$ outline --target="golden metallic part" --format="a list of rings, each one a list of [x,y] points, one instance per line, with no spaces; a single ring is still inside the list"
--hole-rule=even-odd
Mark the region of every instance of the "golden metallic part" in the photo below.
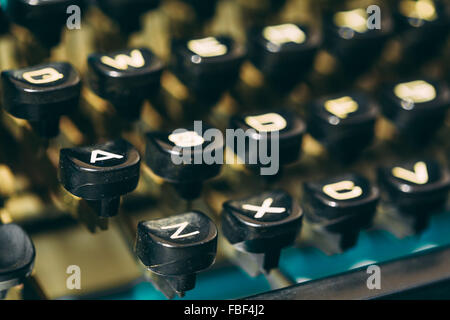
[[[5,209],[0,209],[0,224],[8,224],[13,222],[13,220],[9,212]]]
[[[77,295],[114,288],[131,282],[138,278],[140,274],[132,254],[113,225],[108,231],[94,234],[88,233],[80,226],[72,228],[42,233],[34,235],[33,240],[37,253],[35,267],[36,277],[40,283],[45,284],[45,291],[50,299],[71,295]],[[66,272],[69,265],[78,265],[81,270],[81,290],[69,290],[66,285],[69,276]]]
[[[7,294],[5,300],[21,300],[22,298],[22,293],[23,285],[21,284],[19,285],[9,289]]]
[[[19,64],[17,58],[17,45],[15,40],[13,36],[9,34],[0,37],[0,52],[3,52],[0,56],[0,69],[3,70],[15,69],[19,67]]]
[[[285,43],[291,42],[299,44],[304,43],[306,39],[306,35],[297,25],[288,23],[290,24],[284,24],[273,26],[269,26],[264,28],[263,33],[264,38],[265,38],[272,43],[279,46]]]
[[[142,68],[145,64],[145,60],[141,53],[139,49],[135,49],[130,52],[130,55],[120,54],[112,58],[108,56],[102,56],[100,60],[104,64],[119,70],[127,70],[131,66],[135,68]]]
[[[57,168],[59,164],[59,148],[56,147],[46,148],[46,154],[49,160],[55,168]]]
[[[30,193],[25,193],[8,199],[5,203],[5,207],[6,211],[10,214],[14,221],[20,221],[29,219],[41,215],[45,208],[45,205],[39,197],[34,194]]]
[[[114,113],[114,110],[107,101],[101,98],[96,95],[90,90],[85,87],[82,90],[82,97],[90,104],[88,105],[97,112],[101,113],[105,113],[109,114]]]
[[[3,164],[0,164],[0,195],[6,196],[11,195],[13,194],[16,188],[15,187],[15,178],[13,173],[9,167]]]
[[[348,11],[344,11],[338,12],[334,15],[333,20],[336,26],[344,28],[349,28],[357,32],[362,33],[366,32],[368,30],[367,25],[367,12],[361,8]]]
[[[302,141],[302,149],[304,153],[315,157],[323,155],[326,151],[326,149],[316,140],[309,134],[305,134]]]
[[[60,119],[60,125],[61,131],[70,141],[73,145],[78,145],[82,144],[84,139],[83,135],[76,125],[75,125],[71,119],[66,116],[62,116]]]
[[[314,64],[314,70],[323,75],[329,75],[333,73],[336,70],[337,62],[336,58],[334,57],[329,53],[325,51],[319,51],[315,59]]]
[[[13,116],[6,112],[1,112],[2,118],[2,123],[7,130],[13,135],[15,139],[20,141],[24,139],[23,138],[27,131],[30,132],[32,129],[28,121],[24,119],[20,119]]]
[[[189,92],[187,88],[171,73],[167,72],[163,72],[161,79],[161,86],[168,92],[177,99],[180,100],[184,100],[188,99],[189,95]]]
[[[347,118],[348,114],[355,112],[358,110],[358,103],[350,97],[349,96],[345,96],[343,97],[326,101],[324,105],[326,110],[331,113],[342,119],[343,119]]]
[[[142,164],[141,167],[143,172],[150,177],[152,181],[159,185],[161,185],[164,183],[164,179],[156,175],[146,164]]]
[[[381,117],[376,121],[375,126],[375,132],[377,139],[382,140],[393,140],[397,131],[397,129],[395,125],[388,119],[383,117]]]
[[[215,37],[209,37],[195,40],[190,40],[187,45],[190,50],[201,57],[215,57],[220,56],[226,54],[228,50],[226,46],[218,41]]]
[[[262,87],[264,83],[264,76],[254,65],[249,62],[244,62],[241,69],[241,77],[242,81],[246,83],[248,85],[254,88]]]
[[[392,174],[396,177],[413,183],[422,185],[427,183],[429,179],[427,167],[425,163],[421,161],[417,162],[414,166],[414,171],[412,171],[405,169],[401,167],[394,167],[392,170]]]
[[[267,113],[262,115],[254,116],[249,116],[245,117],[245,122],[251,127],[255,129],[259,132],[270,132],[283,130],[287,125],[286,120],[280,115],[276,113]]]
[[[158,128],[162,125],[163,119],[159,113],[150,105],[148,101],[145,101],[142,107],[141,118],[144,123],[150,128]]]
[[[30,83],[35,84],[45,84],[57,81],[63,78],[64,76],[63,74],[59,72],[55,69],[51,67],[47,67],[39,70],[37,70],[26,72],[22,74],[23,79],[24,79]]]
[[[437,15],[435,6],[432,0],[404,0],[399,3],[399,11],[405,16],[411,18],[419,19],[427,21],[433,21],[437,19]]]
[[[403,100],[408,103],[422,103],[431,101],[436,98],[436,91],[434,86],[423,80],[417,80],[413,81],[399,84],[394,87],[394,92],[397,97]],[[402,104],[405,109],[409,108],[407,106]]]
[[[356,198],[362,195],[363,191],[359,186],[355,186],[354,182],[348,180],[344,180],[336,183],[330,184],[323,186],[322,191],[329,196],[334,199],[339,200],[347,200],[351,199]]]
[[[226,145],[224,154],[225,156],[225,163],[229,166],[235,170],[244,171],[246,171],[244,158],[242,159],[235,154],[232,149],[227,146]]]

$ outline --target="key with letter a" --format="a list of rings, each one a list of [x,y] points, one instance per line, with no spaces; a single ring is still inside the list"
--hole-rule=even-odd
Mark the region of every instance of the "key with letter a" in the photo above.
[[[60,150],[60,180],[65,189],[77,197],[84,199],[96,213],[100,217],[104,218],[116,215],[118,211],[121,196],[132,191],[136,188],[139,179],[140,157],[139,153],[131,144],[124,140],[116,140],[102,144],[86,147],[80,147]]]
[[[360,175],[352,174],[349,174],[317,182],[309,182],[304,184],[305,222],[305,233],[307,240],[328,253],[339,253],[355,245],[358,237],[359,231],[371,225],[379,198],[379,190],[368,180]]]

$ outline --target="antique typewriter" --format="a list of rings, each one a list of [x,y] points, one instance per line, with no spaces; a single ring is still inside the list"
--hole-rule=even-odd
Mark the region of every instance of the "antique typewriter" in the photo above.
[[[450,207],[449,203],[450,128],[450,2],[446,0],[338,1],[314,0],[1,0],[0,23],[1,116],[0,121],[0,298],[8,299],[319,299],[450,298]]]

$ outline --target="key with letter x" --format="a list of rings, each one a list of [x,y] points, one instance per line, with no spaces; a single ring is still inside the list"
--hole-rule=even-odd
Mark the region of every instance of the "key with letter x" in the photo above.
[[[246,257],[252,259],[254,264],[256,264],[256,270],[251,270],[241,263],[243,260],[239,258],[235,259],[250,275],[255,275],[261,272],[267,273],[278,266],[281,249],[293,243],[300,229],[302,221],[302,210],[287,193],[280,191],[272,191],[241,200],[234,200],[228,201],[223,204],[222,220],[222,226],[223,232],[228,241],[239,251],[244,253]]]
[[[265,199],[261,206],[257,206],[248,204],[244,204],[242,207],[243,209],[251,211],[255,211],[256,213],[254,216],[254,218],[258,219],[263,217],[266,213],[282,213],[286,211],[286,209],[281,207],[270,207],[274,199],[270,198],[266,198],[268,199]]]

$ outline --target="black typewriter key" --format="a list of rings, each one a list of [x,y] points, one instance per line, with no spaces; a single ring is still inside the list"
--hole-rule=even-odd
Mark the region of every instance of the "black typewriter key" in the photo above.
[[[173,61],[173,70],[176,75],[190,90],[197,100],[206,102],[211,101],[216,102],[224,92],[233,85],[238,78],[240,67],[246,54],[245,48],[229,37],[225,36],[210,37],[186,40],[176,40],[172,43]]]
[[[5,110],[15,117],[27,120],[38,133],[44,137],[53,137],[57,135],[59,131],[59,119],[61,115],[68,114],[78,106],[81,85],[79,74],[69,63],[61,62],[54,62],[22,69],[3,71],[2,78],[4,105]]]
[[[267,192],[244,199],[227,201],[223,204],[222,219],[222,231],[227,240],[239,251],[250,254],[247,257],[252,257],[257,263],[259,271],[267,273],[272,269],[277,268],[282,249],[294,243],[302,224],[303,212],[296,202],[286,192],[279,190]]]
[[[400,0],[396,6],[394,12],[398,37],[402,47],[402,55],[400,63],[406,68],[414,70],[411,66],[419,64],[430,58],[440,52],[440,49],[444,43],[450,29],[450,20],[443,1],[431,0]]]
[[[200,195],[203,182],[208,179],[212,178],[219,174],[222,162],[214,159],[221,159],[223,154],[224,146],[223,139],[206,139],[204,133],[207,128],[205,127],[201,129],[177,129],[170,133],[164,132],[151,132],[146,134],[146,148],[145,161],[147,166],[157,175],[172,184],[180,196],[188,201],[196,198]],[[209,128],[218,132],[219,129]]]
[[[84,8],[85,0],[36,0],[32,1],[26,0],[9,0],[2,2],[2,7],[9,19],[13,22],[29,29],[44,47],[52,47],[58,44],[60,40],[62,29],[66,25],[68,17],[67,10],[69,6],[75,5],[81,8]]]
[[[261,27],[256,27],[251,29],[248,35],[248,52],[249,58],[256,67],[264,74],[271,86],[276,86],[278,90],[287,91],[300,80],[304,77],[311,67],[316,53],[320,44],[320,37],[317,33],[313,33],[309,27],[290,23],[285,24],[275,25]]]
[[[111,102],[116,108],[119,114],[129,119],[138,119],[142,104],[145,99],[150,98],[157,93],[160,86],[160,78],[164,66],[163,62],[148,49],[144,48],[132,48],[111,53],[103,54],[91,54],[88,59],[89,70],[88,77],[90,86],[95,93],[101,97]]]
[[[305,220],[310,227],[310,238],[312,242],[324,251],[330,253],[336,253],[341,252],[355,245],[358,237],[359,231],[370,226],[372,222],[380,196],[378,188],[374,186],[365,178],[359,175],[353,174],[348,174],[317,182],[309,182],[304,184],[305,216]]]
[[[448,86],[444,83],[420,79],[396,83],[386,85],[382,91],[380,101],[383,114],[393,122],[399,133],[402,140],[408,142],[412,145],[423,146],[433,135],[442,124],[445,118],[445,114],[450,105],[450,92]]]
[[[342,65],[345,72],[343,75],[356,75],[366,70],[380,54],[385,43],[393,31],[394,26],[387,8],[380,9],[382,13],[380,16],[381,19],[379,28],[368,23],[369,14],[367,12],[367,8],[363,7],[345,11],[328,11],[324,13],[323,27],[324,39],[324,44],[326,48],[331,54],[335,56]]]
[[[183,296],[184,292],[193,289],[195,285],[196,273],[203,271],[212,265],[215,259],[217,246],[217,229],[212,220],[202,213],[197,211],[193,211],[166,218],[155,220],[143,221],[138,224],[137,236],[135,250],[138,257],[143,264],[151,271],[162,277],[177,294]]]
[[[392,220],[400,222],[410,229],[413,234],[424,230],[428,224],[429,216],[444,209],[450,188],[450,174],[446,168],[433,160],[417,160],[378,169],[378,179],[384,195],[385,202],[395,209],[395,212],[388,211],[388,215],[391,221],[390,225],[393,226]]]
[[[376,118],[378,114],[378,108],[374,101],[364,93],[358,92],[350,92],[347,94],[343,94],[331,96],[319,99],[312,103],[308,107],[308,127],[309,133],[327,149],[331,157],[336,159],[344,163],[353,160],[367,147],[371,144],[374,137],[374,129]]]
[[[76,196],[86,200],[99,216],[106,218],[116,215],[118,211],[121,196],[133,191],[136,187],[139,179],[140,161],[140,156],[138,152],[131,144],[124,140],[117,140],[106,143],[87,147],[80,147],[61,150],[59,166],[60,170],[60,179],[62,184],[67,191]]]
[[[34,265],[35,255],[35,249],[32,241],[22,228],[15,224],[0,224],[0,299],[5,298],[8,290],[14,286],[21,284],[31,273]]]
[[[140,23],[140,19],[141,15],[150,10],[152,10],[158,7],[160,3],[160,0],[98,0],[97,3],[101,10],[112,19],[117,22],[122,32],[126,34],[139,30],[141,26]]]
[[[235,116],[230,119],[230,127],[235,130],[240,129],[244,131],[245,137],[250,140],[243,150],[245,154],[239,154],[239,141],[234,141],[233,146],[229,146],[235,154],[245,162],[250,164],[250,167],[259,168],[269,173],[271,164],[262,164],[259,157],[262,142],[267,146],[267,155],[271,155],[276,152],[279,156],[279,163],[281,166],[295,162],[300,156],[303,136],[306,130],[306,124],[299,116],[290,111],[280,110],[282,111],[245,114],[241,116]],[[263,169],[265,166],[270,168]]]

